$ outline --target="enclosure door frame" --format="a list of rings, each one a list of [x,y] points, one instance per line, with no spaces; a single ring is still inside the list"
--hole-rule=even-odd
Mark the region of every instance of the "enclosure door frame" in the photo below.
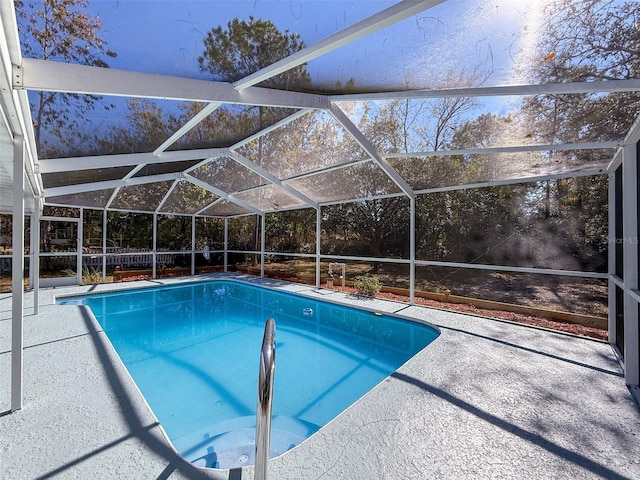
[[[639,325],[640,293],[638,289],[639,255],[639,206],[638,185],[640,181],[638,162],[640,135],[640,128],[637,123],[608,167],[609,183],[609,342],[618,355],[624,370],[625,382],[631,389],[635,397],[640,398],[638,386],[640,382],[640,338]]]
[[[68,257],[75,258],[76,264],[76,274],[73,276],[43,277],[39,273],[39,283],[41,287],[53,287],[73,285],[78,285],[82,284],[82,246],[81,238],[82,218],[68,217],[40,216],[40,221],[38,227],[40,230],[45,222],[75,223],[75,238],[69,238],[69,244],[73,245],[75,242],[75,250],[68,252],[42,252],[38,244],[38,268],[40,273],[40,259],[48,257]]]

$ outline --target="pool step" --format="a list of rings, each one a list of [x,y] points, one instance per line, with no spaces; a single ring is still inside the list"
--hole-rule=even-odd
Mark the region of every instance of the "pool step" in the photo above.
[[[206,432],[177,439],[172,439],[174,445],[185,459],[197,466],[212,468],[235,468],[254,464],[255,458],[255,416],[239,417],[212,425]],[[278,456],[293,448],[318,430],[318,426],[295,418],[283,416],[274,416],[272,422],[270,449],[270,459]]]
[[[196,466],[215,468],[234,468],[255,464],[255,428],[246,428],[225,433],[211,438],[207,445],[205,454],[197,458],[188,460]],[[286,431],[272,429],[271,434],[270,451],[269,458],[277,457],[302,442],[305,438]]]

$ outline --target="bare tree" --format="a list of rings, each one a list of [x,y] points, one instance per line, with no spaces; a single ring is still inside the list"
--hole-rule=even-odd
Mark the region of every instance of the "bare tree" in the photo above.
[[[103,57],[115,57],[116,53],[106,48],[106,43],[99,34],[102,24],[99,17],[91,17],[86,11],[88,0],[42,0],[37,2],[25,0],[15,0],[23,55],[27,57],[48,60],[63,60],[67,62],[103,67],[109,67]],[[41,91],[31,97],[31,106],[33,114],[35,139],[41,157],[46,157],[64,146],[68,149],[78,148],[85,123],[84,118],[96,105],[100,97],[90,95],[64,94]],[[69,135],[70,128],[74,131],[75,135]]]

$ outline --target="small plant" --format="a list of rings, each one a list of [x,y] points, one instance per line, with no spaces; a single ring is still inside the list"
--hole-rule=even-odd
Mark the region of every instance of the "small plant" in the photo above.
[[[374,297],[381,289],[380,283],[377,277],[372,276],[368,275],[361,276],[355,277],[353,284],[357,291],[358,295],[369,296]]]
[[[94,267],[92,268],[86,268],[83,270],[82,281],[84,285],[91,284],[98,284],[103,282],[103,278],[102,271],[99,269]]]

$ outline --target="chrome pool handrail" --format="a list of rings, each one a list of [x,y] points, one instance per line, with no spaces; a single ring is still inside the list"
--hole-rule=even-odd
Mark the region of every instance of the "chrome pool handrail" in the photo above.
[[[341,276],[342,282],[342,288],[343,292],[345,289],[346,269],[346,263],[334,262],[330,262],[329,265],[328,274],[332,276],[332,267],[335,266],[340,266],[342,270]]]
[[[273,387],[275,367],[275,319],[269,318],[266,322],[261,350],[259,371],[258,394],[256,418],[255,461],[255,480],[267,480],[267,475],[270,445],[271,420],[273,393]]]

